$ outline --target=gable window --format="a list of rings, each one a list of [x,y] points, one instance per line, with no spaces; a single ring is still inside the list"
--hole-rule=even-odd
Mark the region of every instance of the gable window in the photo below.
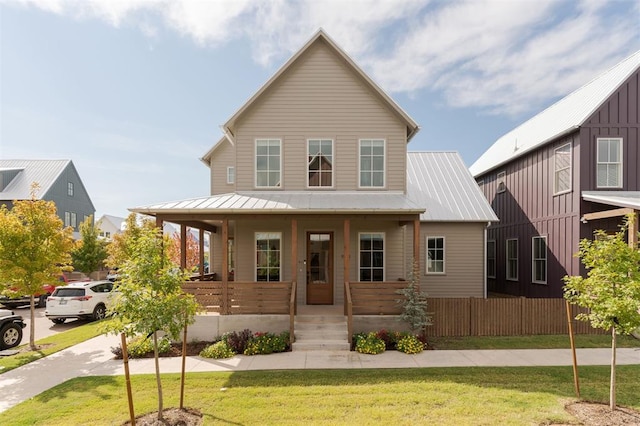
[[[73,196],[74,194],[74,184],[72,182],[68,182],[68,196]]]
[[[360,140],[359,163],[360,170],[359,187],[384,187],[385,183],[385,141],[381,139],[364,139]]]
[[[234,184],[235,182],[235,167],[231,166],[230,166],[228,167],[227,168],[227,184]]]
[[[506,239],[506,280],[518,281],[518,239]]]
[[[532,237],[532,282],[537,283],[546,284],[547,280],[547,246],[546,237],[542,236]]]
[[[256,246],[256,281],[276,282],[280,281],[281,244],[281,232],[255,232]]]
[[[571,152],[571,143],[568,143],[554,150],[554,194],[559,194],[571,191],[571,181],[572,175],[571,171],[572,167]]]
[[[487,278],[496,278],[496,244],[495,240],[487,240]]]
[[[597,138],[597,188],[618,188],[622,187],[622,138]]]
[[[445,273],[445,242],[444,237],[427,237],[427,265],[426,274],[441,274]]]
[[[65,225],[63,226],[67,227],[71,226],[71,216],[70,212],[66,212],[64,213],[65,221]]]
[[[506,177],[506,173],[507,172],[503,171],[497,174],[497,180],[496,178],[497,188],[497,192],[500,193],[505,192],[506,188],[505,177]]]
[[[277,139],[258,139],[256,142],[256,175],[255,177],[256,187],[271,188],[277,188],[281,186],[281,140]]]
[[[307,168],[308,170],[308,187],[333,187],[333,141],[329,139],[310,139],[307,144],[308,148]]]
[[[361,233],[359,236],[359,281],[384,281],[384,233]]]

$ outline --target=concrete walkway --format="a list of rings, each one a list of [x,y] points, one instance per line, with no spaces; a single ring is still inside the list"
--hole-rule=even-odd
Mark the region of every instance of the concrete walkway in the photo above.
[[[300,369],[337,369],[457,367],[544,366],[572,366],[572,358],[570,349],[553,349],[541,350],[525,349],[521,350],[443,350],[425,351],[414,356],[394,351],[389,351],[379,355],[366,355],[348,351],[308,351],[290,352],[260,356],[236,356],[230,359],[219,360],[196,357],[187,357],[186,372]],[[0,375],[0,413],[48,389],[74,377],[98,375],[124,375],[122,360],[114,360],[110,348],[120,345],[119,336],[100,336]],[[578,365],[610,365],[610,349],[600,349],[577,349]],[[640,348],[620,348],[617,352],[617,365],[640,364]],[[133,359],[129,364],[131,374],[151,374],[155,372],[153,359]],[[160,358],[160,368],[162,373],[180,372],[182,358]]]

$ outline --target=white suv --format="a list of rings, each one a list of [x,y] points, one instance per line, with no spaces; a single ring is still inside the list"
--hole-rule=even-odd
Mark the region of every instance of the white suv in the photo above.
[[[61,324],[65,322],[67,318],[75,318],[99,320],[104,318],[106,313],[106,309],[113,286],[112,281],[90,281],[86,282],[73,282],[66,286],[57,287],[50,297],[47,298],[45,316],[57,324]]]

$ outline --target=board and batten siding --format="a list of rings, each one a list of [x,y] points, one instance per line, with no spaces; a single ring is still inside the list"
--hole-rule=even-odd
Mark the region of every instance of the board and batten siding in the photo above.
[[[45,200],[54,201],[56,205],[57,213],[64,223],[65,217],[65,212],[76,213],[76,225],[73,230],[78,233],[80,224],[87,217],[95,214],[95,209],[77,171],[71,162],[69,163],[53,184],[41,198]],[[68,196],[68,183],[73,183],[73,196]],[[93,217],[94,223],[96,218]]]
[[[236,187],[235,184],[227,184],[227,167],[235,167],[235,147],[226,141],[223,141],[221,145],[217,147],[213,156],[212,156],[210,168],[210,180],[211,195],[215,195],[234,192]]]
[[[350,68],[322,41],[311,47],[282,75],[270,86],[240,118],[234,128],[236,143],[236,191],[255,190],[255,140],[259,138],[276,138],[282,140],[282,190],[307,190],[307,140],[314,138],[329,138],[334,140],[335,162],[334,190],[358,190],[358,143],[360,139],[376,138],[386,140],[386,187],[378,189],[405,191],[406,177],[406,126]]]

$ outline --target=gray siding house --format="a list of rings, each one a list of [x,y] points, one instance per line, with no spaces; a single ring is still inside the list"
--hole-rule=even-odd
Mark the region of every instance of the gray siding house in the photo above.
[[[563,276],[584,274],[585,270],[576,256],[580,239],[593,237],[594,230],[618,231],[624,214],[640,211],[639,131],[640,127],[640,51],[636,53],[500,138],[469,168],[501,221],[488,228],[488,285],[490,291],[518,296],[552,298],[562,296]],[[636,232],[631,232],[632,244]]]
[[[36,195],[38,199],[53,201],[56,205],[58,215],[66,226],[71,226],[74,230],[74,237],[79,238],[79,226],[87,217],[95,215],[95,208],[72,161],[68,160],[2,160],[0,162],[0,205],[4,204],[11,210],[14,200],[24,200],[31,199],[31,184],[35,182],[39,184],[40,188]]]

